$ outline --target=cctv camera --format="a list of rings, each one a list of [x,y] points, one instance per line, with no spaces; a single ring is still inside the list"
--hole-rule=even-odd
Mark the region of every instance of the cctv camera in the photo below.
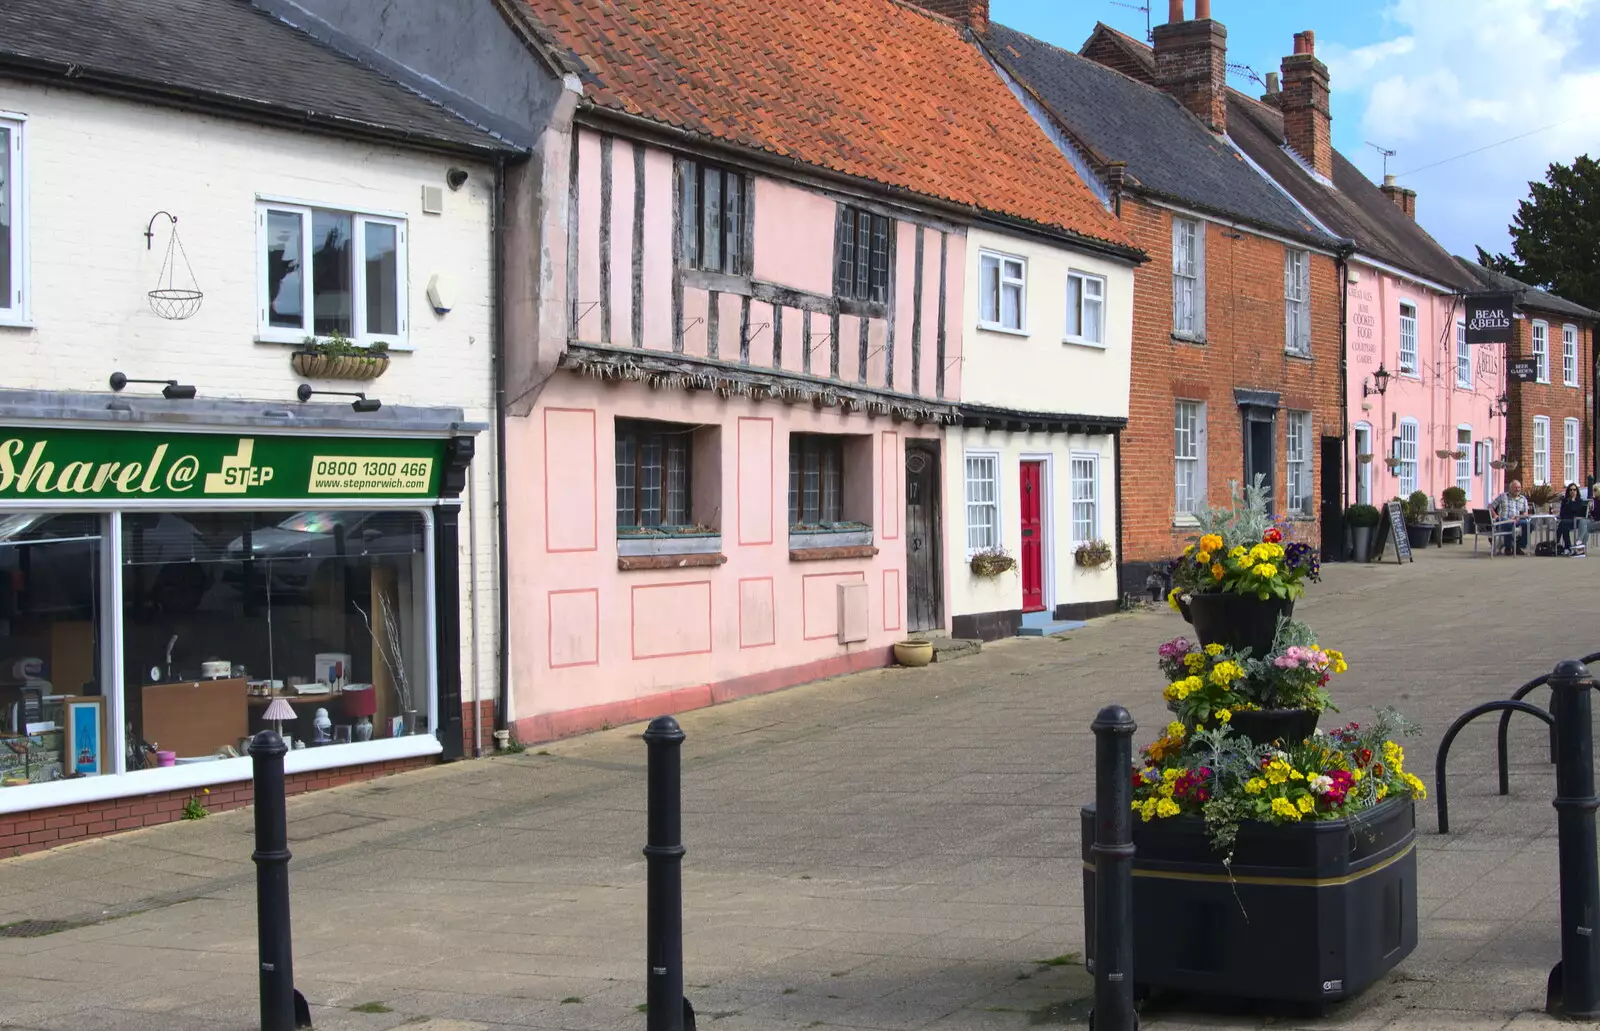
[[[453,167],[448,170],[446,177],[447,184],[452,191],[459,190],[469,178],[469,173],[464,169],[457,167]]]

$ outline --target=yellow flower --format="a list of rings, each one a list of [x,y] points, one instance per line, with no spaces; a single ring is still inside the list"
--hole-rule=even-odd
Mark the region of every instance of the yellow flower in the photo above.
[[[1396,743],[1392,741],[1385,741],[1382,747],[1384,761],[1394,768],[1396,772],[1401,772],[1404,755],[1402,748]]]
[[[1239,558],[1244,556],[1247,554],[1247,550],[1241,545],[1233,547],[1228,553],[1229,558]]]
[[[1258,794],[1266,790],[1267,786],[1267,781],[1260,777],[1256,777],[1248,780],[1244,786],[1244,790],[1250,794]]]
[[[1179,683],[1174,682],[1167,687],[1163,693],[1164,698],[1170,701],[1176,701],[1181,700],[1183,696],[1180,690]]]
[[[1184,656],[1184,663],[1191,673],[1197,672],[1205,667],[1207,663],[1206,658],[1203,654],[1196,652],[1192,652]]]
[[[1215,580],[1222,580],[1226,572],[1223,566],[1219,563],[1213,563],[1210,569],[1211,574]]]
[[[1300,771],[1291,769],[1288,777],[1292,780],[1306,780],[1305,775]]]
[[[1155,810],[1156,816],[1164,818],[1178,815],[1181,810],[1177,803],[1169,798],[1163,798],[1158,802]]]
[[[1166,735],[1168,738],[1181,741],[1186,736],[1187,730],[1183,723],[1178,721],[1174,721],[1169,723],[1166,729]]]
[[[1351,770],[1352,780],[1354,782],[1358,782],[1362,780],[1364,776],[1364,772],[1358,767]]]
[[[1221,654],[1225,649],[1221,644],[1213,643],[1205,646],[1204,651],[1206,655],[1213,657]]]
[[[1425,784],[1417,777],[1413,774],[1405,773],[1401,776],[1410,789],[1414,799],[1423,800],[1427,798],[1427,792]]]
[[[1202,550],[1195,555],[1195,560],[1198,565],[1208,565],[1211,561],[1211,553]]]
[[[1217,711],[1215,715],[1219,723],[1228,724],[1231,720],[1232,714],[1231,710],[1225,708]]]
[[[1380,784],[1377,786],[1376,796],[1378,800],[1383,800],[1388,795],[1388,788],[1386,784]]]
[[[1131,802],[1131,807],[1134,812],[1140,812],[1143,804],[1142,801],[1136,799]]]
[[[1335,649],[1325,649],[1326,653],[1329,657],[1330,663],[1330,669],[1333,673],[1340,674],[1347,672],[1349,667],[1343,654],[1339,651]]]
[[[1169,606],[1175,611],[1181,611],[1179,603],[1180,590],[1175,588],[1169,592],[1168,598]]]
[[[1283,798],[1273,798],[1270,807],[1272,814],[1284,817],[1289,820],[1296,821],[1300,820],[1301,814],[1294,804]]]
[[[1142,820],[1147,823],[1154,817],[1158,803],[1157,799],[1153,797],[1145,800],[1140,807]]]
[[[1209,677],[1212,683],[1220,687],[1225,687],[1244,676],[1244,670],[1238,664],[1231,661],[1224,661],[1217,664],[1211,671]]]
[[[1219,551],[1224,545],[1223,539],[1220,535],[1214,534],[1208,534],[1201,537],[1199,542],[1199,546],[1202,550],[1209,551]]]
[[[1269,563],[1263,563],[1255,566],[1253,571],[1257,576],[1266,579],[1274,577],[1277,573],[1277,568],[1273,565]]]
[[[1296,804],[1301,813],[1310,814],[1314,808],[1314,801],[1310,796],[1305,795],[1298,798]]]
[[[1185,555],[1188,555],[1194,552],[1195,548],[1195,544],[1190,544],[1185,547],[1184,552]]]
[[[1172,768],[1163,769],[1162,777],[1165,784],[1172,784],[1181,777],[1184,771],[1180,769]]]
[[[1289,779],[1291,768],[1288,763],[1280,759],[1275,759],[1268,766],[1265,771],[1266,778],[1269,783],[1276,785],[1286,783]]]

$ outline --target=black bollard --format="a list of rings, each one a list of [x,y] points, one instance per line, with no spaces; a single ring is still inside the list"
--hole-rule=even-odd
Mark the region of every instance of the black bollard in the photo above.
[[[643,736],[648,752],[648,790],[647,843],[644,849],[648,867],[647,912],[647,1031],[686,1031],[686,1002],[683,996],[682,858],[686,852],[681,842],[681,746],[686,737],[673,716],[660,716],[651,721]]]
[[[1566,1018],[1588,1020],[1600,1016],[1600,943],[1595,942],[1600,914],[1600,866],[1597,859],[1595,780],[1590,690],[1596,686],[1585,665],[1574,659],[1559,663],[1547,681],[1552,689],[1552,713],[1557,738],[1556,759],[1558,834],[1562,960],[1552,972],[1547,1009]]]
[[[1136,1031],[1139,1022],[1134,1006],[1132,872],[1132,737],[1138,727],[1128,710],[1118,704],[1103,708],[1091,725],[1096,738],[1096,830],[1092,848],[1095,858],[1095,892],[1094,997],[1090,1026],[1096,1031]]]
[[[296,1031],[296,994],[293,981],[288,866],[291,856],[287,843],[284,759],[288,749],[278,732],[268,729],[252,737],[248,750],[253,762],[253,781],[256,845],[252,857],[257,866],[258,942],[261,1031]]]

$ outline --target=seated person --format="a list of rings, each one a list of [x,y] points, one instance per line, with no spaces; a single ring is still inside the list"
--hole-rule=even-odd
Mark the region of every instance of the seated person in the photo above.
[[[1525,554],[1529,529],[1530,504],[1526,496],[1522,494],[1522,486],[1519,480],[1513,480],[1508,483],[1506,491],[1496,497],[1490,507],[1494,520],[1498,523],[1512,523],[1516,530],[1516,553]]]
[[[1561,555],[1586,554],[1586,543],[1588,538],[1589,520],[1588,515],[1590,504],[1583,499],[1576,483],[1568,483],[1559,509],[1558,538]]]

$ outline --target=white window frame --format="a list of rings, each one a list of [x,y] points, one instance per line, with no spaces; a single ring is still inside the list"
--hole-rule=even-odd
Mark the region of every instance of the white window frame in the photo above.
[[[1352,459],[1356,465],[1356,503],[1372,504],[1373,490],[1373,463],[1377,461],[1376,453],[1370,449],[1374,448],[1373,426],[1364,420],[1354,423],[1352,437],[1353,442]],[[1373,456],[1367,463],[1358,462],[1354,456],[1363,453]],[[1361,438],[1364,433],[1368,452],[1361,452]]]
[[[1074,544],[1088,543],[1100,539],[1100,454],[1074,451],[1069,454],[1069,533]],[[1078,498],[1078,462],[1089,462],[1089,498]],[[1088,534],[1079,534],[1079,505],[1089,505]]]
[[[1550,374],[1548,336],[1548,323],[1542,320],[1536,320],[1532,323],[1531,336],[1531,345],[1533,356],[1536,362],[1536,382],[1543,384],[1550,384]]]
[[[1401,499],[1408,499],[1410,495],[1419,489],[1418,483],[1419,467],[1418,456],[1420,449],[1420,425],[1417,419],[1406,417],[1399,421],[1396,456],[1400,459],[1396,472]],[[1407,437],[1407,429],[1411,431],[1409,441]]]
[[[977,552],[1004,546],[1004,533],[1002,501],[1003,479],[1000,451],[969,449],[963,453],[963,470],[966,534],[966,553],[969,560]],[[974,507],[986,507],[992,512],[991,531],[988,542],[974,540],[974,531],[978,525],[973,518]],[[987,480],[980,478],[975,480],[973,474],[973,462],[986,462],[991,473]],[[988,483],[990,496],[988,500],[974,498],[974,485]]]
[[[1472,500],[1473,463],[1475,451],[1475,444],[1473,438],[1473,427],[1469,424],[1457,424],[1455,449],[1465,451],[1465,458],[1455,459],[1455,486],[1463,490],[1468,501]]]
[[[1398,368],[1399,374],[1420,379],[1419,342],[1419,307],[1415,302],[1402,299],[1399,303],[1399,349]],[[1408,327],[1409,328],[1410,362],[1408,367],[1407,354]]]
[[[1563,421],[1563,485],[1570,483],[1581,483],[1579,453],[1581,434],[1580,420],[1566,417]]]
[[[1064,337],[1065,342],[1086,346],[1105,348],[1107,279],[1103,276],[1073,269],[1068,271],[1067,298],[1067,331]],[[1085,324],[1084,311],[1090,300],[1088,285],[1093,282],[1098,285],[1100,295],[1096,299],[1100,310],[1098,339],[1070,332],[1073,319],[1072,304],[1072,280],[1080,281],[1077,321],[1080,330]]]
[[[1306,250],[1285,248],[1285,309],[1286,353],[1308,358],[1311,354],[1310,267],[1310,253]]]
[[[1466,324],[1464,320],[1459,320],[1455,323],[1456,387],[1471,390],[1474,386],[1474,375],[1472,363],[1471,349],[1466,338]]]
[[[1206,453],[1207,449],[1206,426],[1206,402],[1197,400],[1177,398],[1174,403],[1174,460],[1175,522],[1181,525],[1195,524],[1194,511],[1206,504],[1207,488]],[[1193,454],[1180,453],[1177,445],[1178,415],[1181,406],[1193,406],[1195,415],[1194,424],[1189,430],[1193,443]],[[1179,463],[1193,463],[1194,487],[1188,508],[1182,507],[1182,500],[1177,493],[1178,479],[1178,470],[1185,467]]]
[[[1567,324],[1562,326],[1563,352],[1563,385],[1576,388],[1579,384],[1577,367],[1578,363],[1577,353],[1578,349],[1578,331],[1576,325]]]
[[[1310,445],[1313,427],[1312,412],[1290,410],[1285,420],[1285,447],[1286,469],[1285,511],[1292,517],[1309,517],[1313,514],[1311,484],[1313,469]],[[1299,447],[1295,447],[1297,436]]]
[[[1532,421],[1532,480],[1534,485],[1550,483],[1550,421],[1548,416],[1535,416]]]
[[[1172,224],[1173,335],[1184,339],[1200,341],[1205,339],[1205,221],[1174,216]],[[1180,301],[1186,284],[1189,291],[1191,311],[1184,311]],[[1185,246],[1185,235],[1192,233],[1192,263],[1184,259],[1190,258],[1189,248]]]
[[[1025,257],[987,249],[979,251],[979,329],[1019,335],[1028,335],[1027,300],[1028,261]],[[983,316],[987,293],[986,264],[994,262],[997,292],[995,296],[995,318],[991,320]],[[1016,287],[1018,292],[1017,326],[1009,326],[1004,323],[1004,296],[1007,287]],[[1017,263],[1021,268],[1021,277],[1007,277],[1005,265],[1009,262]]]
[[[297,214],[301,220],[301,240],[309,255],[312,244],[312,213],[318,210],[352,216],[352,255],[351,342],[366,348],[382,342],[391,350],[409,350],[409,293],[408,222],[405,216],[336,206],[258,198],[256,206],[257,235],[255,260],[258,304],[257,341],[272,343],[299,344],[314,333],[314,285],[310,274],[302,274],[302,312],[304,323],[300,329],[270,325],[270,302],[266,264],[268,211]],[[388,225],[396,229],[398,332],[393,335],[366,332],[366,278],[362,260],[366,226],[370,224]]]
[[[28,239],[29,218],[26,161],[26,116],[0,110],[0,127],[9,131],[9,145],[0,150],[0,161],[6,164],[5,187],[7,191],[6,201],[10,211],[11,290],[0,298],[0,325],[27,327],[31,325]]]

